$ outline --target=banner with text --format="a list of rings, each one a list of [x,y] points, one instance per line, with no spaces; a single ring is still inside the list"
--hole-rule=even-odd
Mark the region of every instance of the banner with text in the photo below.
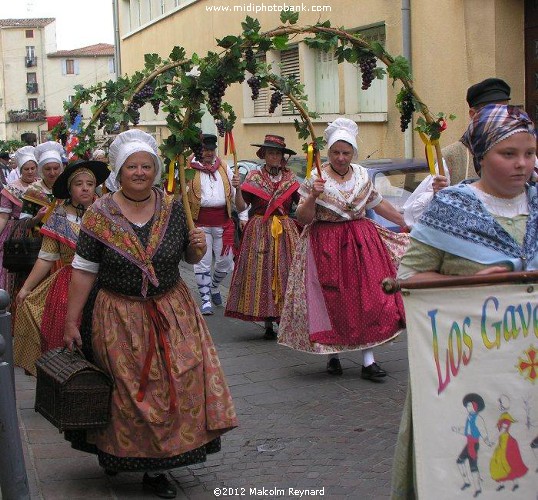
[[[403,291],[407,322],[417,486],[420,499],[451,500],[455,498],[535,498],[538,490],[538,337],[538,284],[505,284],[492,286],[475,286]]]

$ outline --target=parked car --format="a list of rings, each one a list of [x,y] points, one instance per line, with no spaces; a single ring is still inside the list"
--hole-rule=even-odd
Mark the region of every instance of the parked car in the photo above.
[[[241,182],[243,182],[248,172],[252,170],[256,170],[261,168],[263,164],[260,160],[238,160],[238,170]],[[227,163],[230,168],[234,169],[234,164],[233,159],[227,159]]]
[[[403,214],[403,206],[409,197],[418,186],[429,174],[429,170],[426,161],[421,159],[371,159],[358,162],[368,169],[368,173],[377,191],[398,210]],[[373,210],[367,210],[367,216],[376,222],[394,231],[399,231],[400,228],[393,223],[375,213]]]

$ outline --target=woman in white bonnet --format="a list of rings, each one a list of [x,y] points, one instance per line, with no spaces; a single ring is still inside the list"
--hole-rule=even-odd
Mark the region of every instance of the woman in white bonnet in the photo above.
[[[55,182],[63,170],[62,156],[64,155],[64,150],[61,144],[53,141],[48,141],[35,147],[34,152],[38,167],[38,178],[28,189],[23,196],[24,200],[21,214],[21,218],[31,218],[33,226],[40,224],[48,209],[54,201],[52,190]]]
[[[198,228],[188,231],[183,204],[153,185],[160,180],[162,165],[155,140],[148,134],[135,129],[120,133],[110,146],[109,158],[121,186],[120,191],[106,194],[89,207],[83,220],[77,245],[69,293],[64,342],[71,350],[75,344],[82,348],[86,356],[111,375],[115,382],[112,395],[110,423],[106,427],[83,436],[71,433],[68,437],[75,447],[88,451],[88,445],[92,442],[100,464],[109,474],[131,471],[144,471],[143,487],[162,498],[174,498],[177,490],[164,473],[168,469],[205,461],[207,454],[220,450],[220,435],[237,425],[234,407],[209,331],[200,312],[179,272],[179,264],[182,259],[191,264],[198,262],[206,252],[204,231]]]
[[[37,162],[34,155],[34,146],[25,146],[17,150],[13,158],[16,163],[20,176],[13,182],[5,186],[0,193],[0,264],[2,263],[3,253],[3,243],[9,236],[12,230],[13,221],[19,219],[23,202],[22,198],[25,192],[36,179],[37,167]],[[4,268],[0,269],[0,288],[7,290],[10,294],[14,291],[12,287],[13,280],[7,278],[10,276]]]
[[[385,218],[401,226],[405,225],[402,215],[376,191],[365,168],[352,162],[358,155],[356,139],[358,128],[354,122],[345,118],[338,118],[327,127],[324,134],[328,144],[328,162],[323,165],[321,178],[315,173],[298,189],[301,197],[297,211],[297,221],[306,226],[297,245],[290,273],[278,342],[298,350],[329,355],[327,370],[330,375],[341,375],[343,371],[338,356],[338,352],[363,350],[363,362],[361,378],[378,382],[386,373],[375,361],[372,348],[394,338],[405,325],[403,305],[399,295],[388,296],[383,293],[380,284],[383,279],[396,274],[395,262],[403,253],[408,240],[408,235],[393,233],[365,218],[366,209],[372,209]]]

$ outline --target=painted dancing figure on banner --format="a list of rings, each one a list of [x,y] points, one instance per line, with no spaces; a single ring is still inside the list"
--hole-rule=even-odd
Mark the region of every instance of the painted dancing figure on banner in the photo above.
[[[458,465],[463,481],[462,490],[470,487],[472,482],[474,489],[474,497],[477,497],[481,492],[481,484],[482,480],[478,466],[478,457],[479,443],[480,437],[489,446],[493,445],[489,440],[487,431],[484,420],[479,414],[486,407],[483,399],[480,395],[473,393],[469,393],[463,398],[462,402],[468,413],[464,428],[453,427],[452,431],[462,434],[466,437],[467,442],[456,461]],[[465,463],[468,460],[469,467],[469,471]]]
[[[528,469],[522,458],[517,440],[510,434],[510,430],[511,424],[517,421],[507,412],[503,412],[500,417],[497,423],[497,428],[499,431],[498,443],[493,453],[490,463],[490,472],[492,479],[499,483],[497,491],[504,489],[506,481],[512,481],[512,492],[519,488],[517,479],[523,476],[527,473]]]

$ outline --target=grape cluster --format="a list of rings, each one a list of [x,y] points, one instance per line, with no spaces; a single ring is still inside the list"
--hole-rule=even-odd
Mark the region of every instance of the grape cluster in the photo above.
[[[256,66],[256,60],[254,54],[254,52],[251,47],[249,47],[245,50],[244,55],[246,63],[246,67],[249,71],[250,70],[254,69]]]
[[[373,81],[375,77],[373,72],[376,67],[377,63],[376,57],[372,56],[371,57],[367,57],[360,60],[359,64],[362,76],[362,90],[367,90],[371,86],[371,82]]]
[[[155,114],[158,114],[161,101],[160,99],[151,99],[150,102],[153,108]]]
[[[259,94],[261,86],[261,82],[260,78],[256,76],[251,76],[247,81],[247,83],[251,89],[252,94],[251,96],[252,100],[256,100],[259,96]]]
[[[150,84],[146,84],[141,90],[134,95],[128,108],[127,111],[131,116],[133,125],[138,125],[140,118],[140,112],[138,111],[154,94],[154,89]]]
[[[214,116],[218,115],[221,109],[222,97],[224,96],[226,89],[226,84],[224,79],[219,75],[214,81],[208,92],[209,102],[209,109],[210,113]]]
[[[203,149],[201,141],[200,143],[193,145],[191,145],[191,149],[194,154],[194,159],[200,161],[201,163],[202,159],[202,155]]]
[[[220,119],[215,122],[220,138],[225,136],[226,128],[226,124],[225,120]]]
[[[80,110],[79,108],[71,107],[68,112],[71,126],[74,123],[78,115],[79,113],[80,115]]]
[[[105,108],[105,110],[102,111],[99,116],[99,128],[104,128],[106,124],[106,121],[108,117],[108,113]]]
[[[400,121],[400,127],[402,132],[405,132],[412,118],[412,114],[414,110],[414,106],[412,97],[410,93],[406,92],[402,98],[400,105],[400,114],[401,112]]]
[[[276,110],[277,106],[281,104],[282,102],[283,95],[281,91],[277,90],[275,90],[272,94],[270,100],[270,104],[268,112],[271,114]]]

